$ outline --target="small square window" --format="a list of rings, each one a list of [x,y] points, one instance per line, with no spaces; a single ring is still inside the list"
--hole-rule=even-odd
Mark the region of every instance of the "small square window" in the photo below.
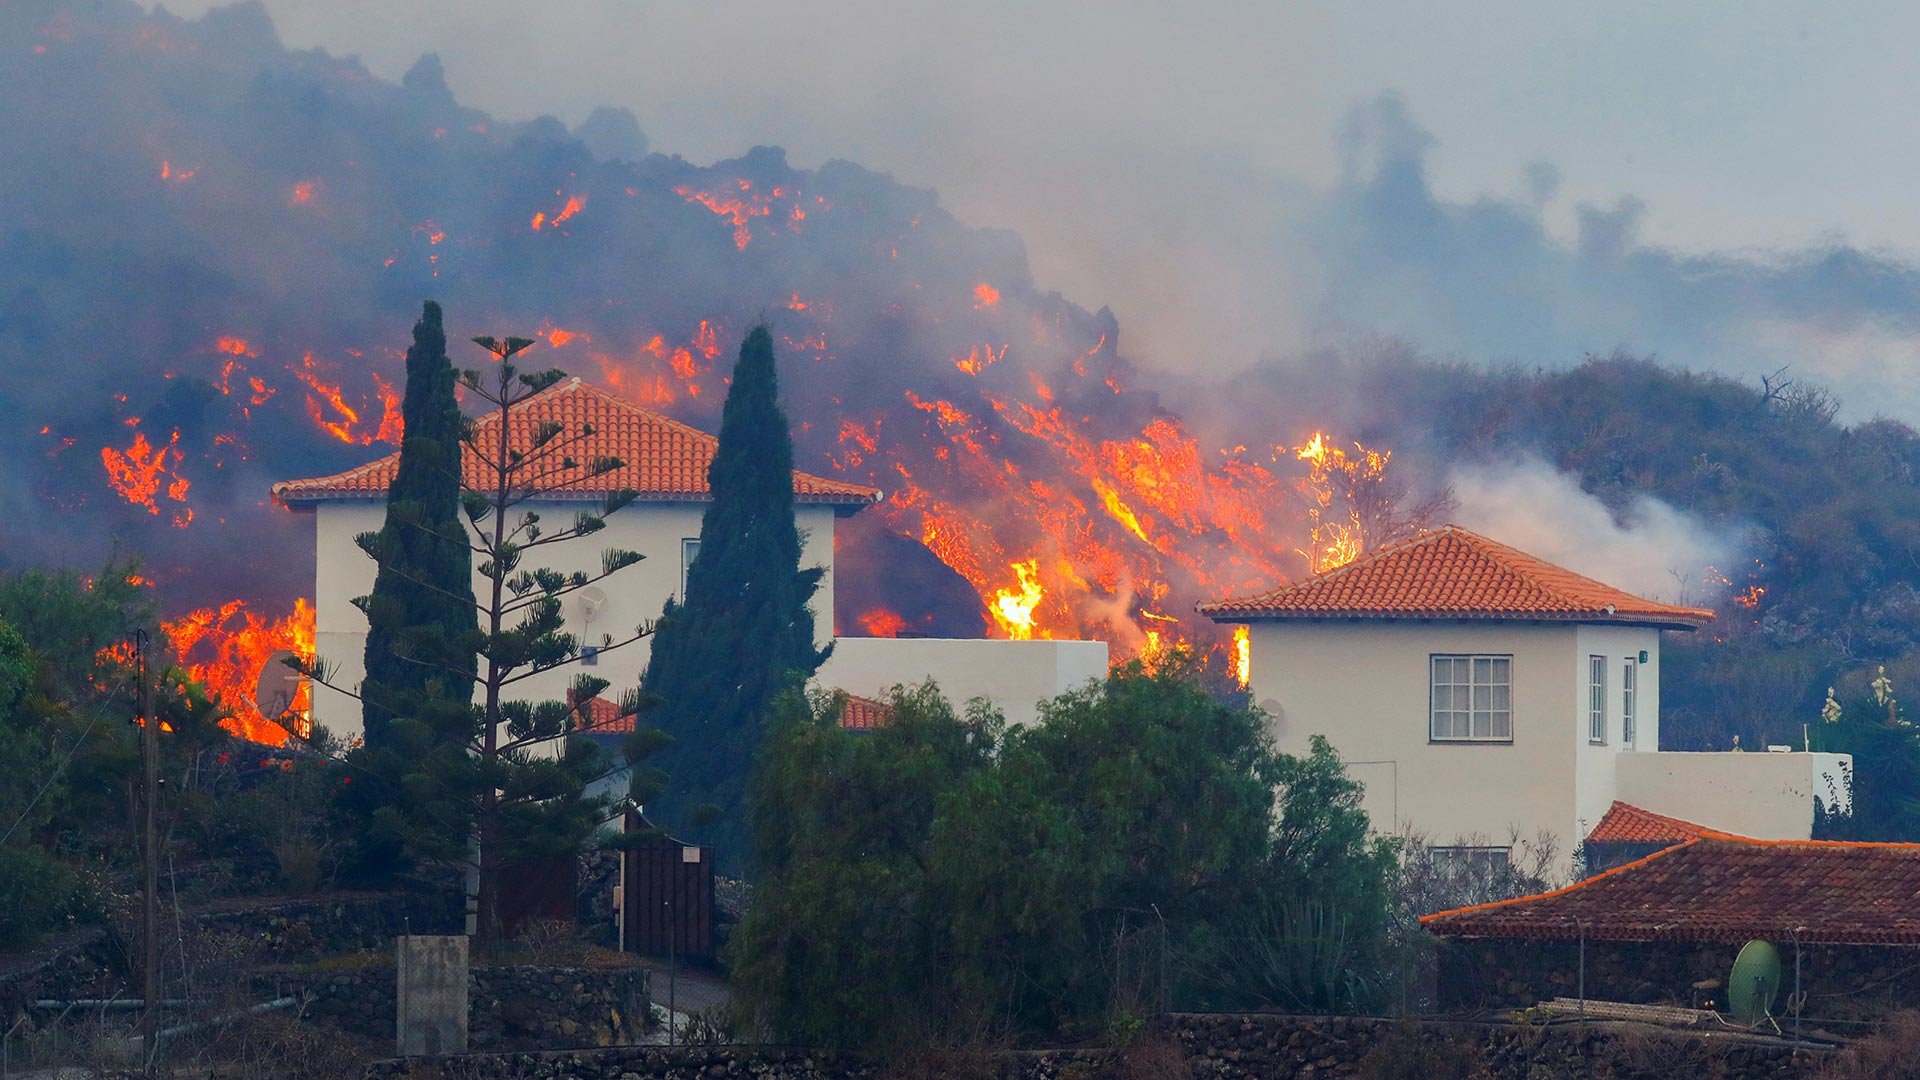
[[[1433,655],[1431,660],[1430,705],[1430,740],[1437,741],[1511,742],[1512,735],[1511,657],[1498,655],[1462,656]]]

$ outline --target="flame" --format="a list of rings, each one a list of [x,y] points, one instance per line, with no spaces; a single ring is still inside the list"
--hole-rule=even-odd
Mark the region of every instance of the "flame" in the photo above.
[[[394,386],[375,374],[376,396],[381,408],[380,420],[372,433],[356,432],[355,427],[361,423],[361,413],[347,402],[339,385],[321,380],[312,352],[303,355],[302,369],[294,369],[293,374],[308,387],[306,404],[309,417],[314,423],[337,439],[348,444],[369,445],[376,441],[398,444],[403,437],[403,422],[400,405],[400,395]],[[329,410],[340,419],[327,419]],[[256,392],[262,389],[256,380]]]
[[[1249,687],[1251,675],[1251,652],[1250,629],[1247,625],[1239,625],[1234,627],[1232,635],[1232,669],[1238,685],[1243,689]]]
[[[906,620],[897,613],[883,608],[874,608],[860,614],[857,620],[864,632],[870,637],[887,638],[894,638],[907,628]]]
[[[221,725],[240,737],[274,746],[287,742],[290,728],[310,727],[310,688],[303,679],[284,713],[271,719],[263,714],[253,695],[264,669],[275,654],[284,651],[309,659],[314,655],[315,617],[311,604],[303,598],[296,600],[293,613],[279,619],[269,619],[247,609],[244,601],[236,600],[214,607],[200,609],[161,624],[162,633],[192,679],[203,683],[231,712]]]
[[[532,229],[537,232],[541,230],[546,221],[546,214],[543,212],[536,212],[532,217],[530,223]]]
[[[100,454],[110,487],[131,504],[145,507],[149,513],[158,516],[161,512],[159,500],[163,499],[182,505],[169,511],[174,527],[185,528],[192,520],[193,510],[185,505],[191,481],[177,471],[185,456],[179,447],[180,435],[176,428],[166,444],[154,447],[143,432],[136,432],[133,443],[124,451],[104,446]]]
[[[966,357],[954,357],[953,362],[958,369],[970,375],[978,375],[987,368],[1003,359],[1010,345],[1004,343],[996,353],[991,344],[984,344],[972,348]]]
[[[1309,463],[1310,471],[1306,483],[1308,496],[1309,548],[1298,551],[1307,559],[1310,573],[1318,574],[1346,565],[1364,552],[1364,527],[1358,508],[1349,504],[1343,521],[1333,509],[1336,480],[1349,491],[1366,482],[1377,481],[1384,475],[1392,453],[1372,451],[1355,442],[1355,457],[1332,445],[1322,431],[1315,431],[1306,444],[1293,449],[1297,459]]]
[[[973,288],[974,304],[974,310],[981,310],[997,306],[1000,300],[1000,291],[988,283],[980,283]]]
[[[797,233],[808,215],[801,205],[801,192],[777,186],[769,192],[755,192],[751,181],[740,177],[733,182],[734,190],[707,191],[685,186],[677,187],[672,190],[690,204],[698,204],[728,221],[733,227],[733,239],[737,250],[745,250],[753,238],[752,223],[755,218],[772,218],[775,200],[791,200],[791,205],[784,215],[787,230]],[[823,198],[816,197],[816,211],[823,211],[829,207]]]
[[[585,333],[577,331],[568,331],[554,327],[549,320],[543,323],[540,329],[535,332],[535,336],[546,338],[550,347],[560,348],[575,340],[589,345],[592,341],[592,337]]]
[[[317,181],[309,179],[296,183],[289,198],[289,205],[300,205],[308,203],[313,197],[315,186]]]
[[[576,195],[568,198],[564,206],[551,220],[550,224],[556,226],[567,221],[579,213],[586,204],[587,198],[583,195]]]
[[[1044,590],[1038,579],[1038,560],[1032,558],[1010,565],[1018,579],[1018,585],[1011,588],[1003,588],[995,592],[989,605],[989,613],[1003,634],[1012,640],[1028,640],[1034,638],[1036,630],[1034,613],[1044,596]]]

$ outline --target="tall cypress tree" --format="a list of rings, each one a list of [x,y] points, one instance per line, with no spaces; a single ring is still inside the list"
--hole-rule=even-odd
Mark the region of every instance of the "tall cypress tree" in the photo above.
[[[814,616],[809,605],[825,570],[800,568],[801,539],[794,520],[793,453],[788,421],[779,403],[772,339],[766,326],[753,329],[742,345],[724,408],[717,452],[708,473],[713,500],[703,516],[698,554],[689,569],[684,600],[669,600],[655,634],[641,691],[660,702],[653,719],[674,741],[658,762],[671,778],[667,796],[652,808],[677,829],[694,831],[719,844],[722,864],[738,867],[746,857],[744,792],[767,709],[782,689],[812,674],[828,654],[814,646]],[[700,821],[708,808],[717,808],[722,816],[708,828]]]
[[[417,325],[406,358],[407,378],[403,403],[404,435],[396,477],[389,488],[385,520],[380,532],[357,539],[379,564],[372,593],[356,601],[368,617],[364,681],[360,689],[366,744],[377,749],[387,742],[392,718],[429,707],[428,698],[466,704],[473,698],[474,664],[470,643],[464,651],[457,646],[476,634],[471,555],[460,520],[462,418],[455,396],[455,372],[448,358],[440,306],[429,300]],[[449,671],[445,658],[464,655],[465,678]],[[422,653],[431,653],[434,664],[421,663]],[[450,715],[448,722],[458,728],[461,719]],[[445,733],[464,740],[464,730]]]

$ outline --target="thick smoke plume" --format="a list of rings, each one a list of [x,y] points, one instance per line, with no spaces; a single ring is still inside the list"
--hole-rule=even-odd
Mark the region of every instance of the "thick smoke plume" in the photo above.
[[[1657,499],[1642,495],[1619,514],[1579,487],[1572,478],[1534,457],[1512,462],[1464,467],[1452,471],[1449,481],[1458,506],[1454,517],[1460,524],[1569,569],[1642,596],[1674,602],[1711,603],[1716,595],[1704,575],[1709,567],[1733,567],[1741,560],[1742,548],[1738,534],[1711,526]]]

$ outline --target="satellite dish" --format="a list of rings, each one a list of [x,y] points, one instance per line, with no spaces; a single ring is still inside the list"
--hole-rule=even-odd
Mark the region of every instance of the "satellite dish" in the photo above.
[[[607,599],[605,592],[597,586],[589,586],[580,590],[578,600],[583,622],[590,623],[594,620],[595,616]]]
[[[1728,982],[1728,1010],[1734,1018],[1749,1025],[1757,1025],[1770,1020],[1772,1008],[1780,988],[1781,976],[1781,962],[1778,952],[1772,944],[1763,940],[1751,940],[1744,945],[1734,962]]]

